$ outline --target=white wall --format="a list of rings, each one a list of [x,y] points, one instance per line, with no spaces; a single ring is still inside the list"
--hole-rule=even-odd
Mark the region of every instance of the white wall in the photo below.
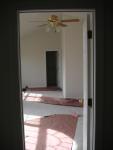
[[[80,23],[72,23],[62,31],[62,46],[63,52],[62,50],[63,56],[63,89],[64,97],[73,98],[78,98],[83,97],[83,39],[82,24]]]
[[[45,87],[46,85],[46,50],[57,50],[61,51],[61,34],[59,33],[54,33],[50,32],[48,33],[42,30],[37,30],[39,31],[33,32],[34,33],[27,35],[29,36],[24,36],[24,37],[20,39],[21,57],[21,64],[22,82],[22,87],[28,86],[31,87]],[[61,79],[61,67],[59,67],[60,70],[57,72],[59,72],[58,77],[59,77],[58,82],[59,80],[59,85],[61,85],[60,83],[62,79]],[[61,53],[60,51],[59,53]]]
[[[50,32],[48,33],[42,30],[41,31],[33,32],[33,33],[23,37],[20,42],[21,50],[21,57],[22,83],[22,87],[25,87],[26,85],[30,87],[45,87],[46,85],[46,58],[45,51],[48,50],[58,50],[59,56],[58,61],[59,59],[58,68],[58,86],[62,88],[63,87],[64,98],[65,97],[82,97],[83,95],[83,54],[82,29],[82,24],[78,23],[70,25],[68,27],[64,28],[63,27],[62,38],[61,37],[61,33],[56,33]],[[63,62],[63,67],[62,65]],[[63,77],[62,75],[63,72]]]
[[[63,78],[62,75],[63,77],[62,73],[63,75],[62,70],[62,50],[61,48],[58,52],[58,64],[57,68],[58,72],[58,86],[62,89],[63,88],[63,84],[62,79]]]

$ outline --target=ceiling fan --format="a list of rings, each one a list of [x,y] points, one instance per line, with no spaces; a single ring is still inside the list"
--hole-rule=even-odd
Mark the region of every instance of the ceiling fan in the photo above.
[[[46,21],[43,22],[46,22],[46,23],[38,25],[38,27],[42,27],[46,26],[46,30],[48,33],[51,29],[52,30],[55,32],[59,32],[60,28],[59,30],[59,27],[67,27],[68,25],[66,23],[72,22],[70,23],[75,22],[80,22],[80,19],[75,18],[77,19],[61,19],[56,15],[51,15],[51,17],[50,15]],[[44,21],[31,21],[34,22],[42,22]]]
[[[64,23],[68,22],[66,23],[71,22],[80,22],[80,19],[61,19],[63,20],[59,19],[60,18],[56,15],[52,15],[48,17],[47,22],[46,24],[42,24],[38,26],[43,26],[50,25],[52,27],[56,27],[54,28],[59,27],[65,27],[68,25]]]

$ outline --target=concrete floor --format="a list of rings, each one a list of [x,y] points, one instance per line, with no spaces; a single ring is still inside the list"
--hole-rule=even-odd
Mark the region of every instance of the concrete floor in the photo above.
[[[23,101],[24,118],[25,120],[28,119],[34,118],[38,116],[42,116],[56,114],[72,114],[76,112],[76,113],[80,115],[79,119],[78,119],[76,131],[75,137],[73,141],[73,145],[72,150],[83,150],[83,108],[78,107],[66,106],[54,105],[41,103],[34,101],[35,102],[31,101]],[[62,93],[59,91],[40,91],[38,92],[33,92],[30,94],[43,94],[43,96],[61,97],[62,97]]]

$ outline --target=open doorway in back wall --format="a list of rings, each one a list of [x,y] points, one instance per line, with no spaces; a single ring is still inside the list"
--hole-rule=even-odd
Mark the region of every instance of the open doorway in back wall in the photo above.
[[[46,75],[47,83],[47,87],[54,86],[52,87],[57,87],[57,51],[46,51]]]
[[[92,137],[93,132],[92,128],[94,121],[94,105],[90,109],[88,106],[88,97],[93,98],[94,94],[94,74],[94,11],[83,12],[81,11],[76,12],[50,11],[45,11],[39,12],[38,10],[34,12],[31,11],[27,12],[23,10],[23,12],[19,12],[20,46],[21,74],[22,87],[23,91],[22,94],[23,100],[25,140],[25,146],[31,150],[39,149],[60,149],[87,150],[88,147],[92,147],[93,138]],[[67,142],[62,140],[62,136],[69,141],[68,145]],[[90,32],[90,40],[87,35],[89,29],[92,33]],[[45,51],[48,49],[54,50],[56,51]],[[32,132],[29,135],[29,129]],[[42,142],[40,141],[41,137],[43,138]],[[52,133],[57,133],[55,134],[51,136]],[[62,127],[67,124],[65,128]],[[88,130],[89,127],[92,130]],[[90,138],[90,144],[88,144]]]

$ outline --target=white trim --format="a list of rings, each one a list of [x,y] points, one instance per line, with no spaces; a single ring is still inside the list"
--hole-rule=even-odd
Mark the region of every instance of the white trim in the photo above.
[[[93,75],[93,125],[92,130],[93,128],[92,135],[92,150],[95,150],[95,138],[96,124],[96,15],[94,11],[93,13],[93,72],[94,70]]]
[[[88,32],[87,23],[87,12],[84,16],[83,29],[83,97],[84,101],[82,102],[84,102],[83,106],[84,104],[83,111],[83,150],[87,150],[88,148],[88,45],[87,30]]]

